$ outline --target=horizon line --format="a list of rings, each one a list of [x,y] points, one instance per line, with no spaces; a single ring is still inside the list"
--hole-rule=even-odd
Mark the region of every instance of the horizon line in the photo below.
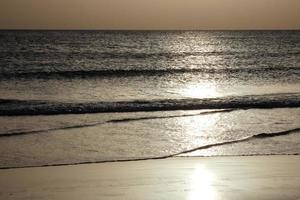
[[[300,29],[255,29],[64,29],[46,28],[0,28],[0,31],[150,31],[148,32],[155,31],[200,31],[300,31]]]

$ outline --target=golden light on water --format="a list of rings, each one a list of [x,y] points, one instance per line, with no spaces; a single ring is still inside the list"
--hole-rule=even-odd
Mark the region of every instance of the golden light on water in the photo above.
[[[190,149],[215,142],[212,140],[211,142],[211,135],[215,129],[216,125],[221,119],[221,115],[222,114],[218,113],[203,115],[199,113],[206,112],[210,112],[207,110],[203,110],[201,111],[198,110],[194,111],[184,111],[183,113],[186,115],[191,115],[190,117],[184,116],[186,117],[180,117],[172,119],[169,123],[165,124],[166,131],[163,133],[169,135],[169,137],[174,139],[185,145],[185,149]]]
[[[191,200],[197,200],[201,199],[210,200],[214,200],[217,198],[217,194],[213,186],[213,184],[215,177],[213,173],[202,165],[197,165],[194,170],[194,171],[191,175],[190,180],[191,178],[191,191],[189,194],[188,199]]]
[[[201,83],[197,84],[192,84],[185,86],[187,87],[182,89],[182,94],[187,97],[196,98],[210,98],[218,96],[220,96],[220,95],[217,90],[216,85],[213,83],[206,83],[200,84]]]

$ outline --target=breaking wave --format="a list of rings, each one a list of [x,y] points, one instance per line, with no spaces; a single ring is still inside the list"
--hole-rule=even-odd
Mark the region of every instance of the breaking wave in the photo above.
[[[105,102],[70,103],[49,101],[27,100],[14,100],[4,99],[0,100],[0,116],[38,115],[76,114],[97,113],[139,112],[160,111],[185,110],[212,109],[256,109],[285,108],[300,107],[300,94],[296,93],[289,93],[285,94],[250,95],[244,96],[233,96],[217,98],[193,99],[195,98],[179,99],[146,100],[127,101]]]
[[[250,67],[238,68],[176,68],[154,69],[113,69],[91,70],[83,70],[61,71],[43,71],[21,72],[12,72],[14,73],[4,72],[0,73],[0,79],[21,78],[41,78],[46,79],[63,77],[64,78],[76,78],[81,77],[85,78],[90,77],[121,77],[144,76],[160,76],[176,74],[193,73],[223,74],[248,74],[271,73],[276,73],[283,74],[281,73],[296,74],[300,73],[300,68],[291,66],[289,67],[278,68],[274,67],[268,67],[254,68]]]

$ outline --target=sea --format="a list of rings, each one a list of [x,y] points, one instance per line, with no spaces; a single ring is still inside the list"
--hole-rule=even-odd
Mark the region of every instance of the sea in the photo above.
[[[162,159],[177,156],[227,156],[296,155],[300,154],[300,31],[53,31],[41,31],[33,30],[21,31],[1,30],[0,35],[0,168],[11,168],[77,164],[84,163],[109,162],[155,159]]]

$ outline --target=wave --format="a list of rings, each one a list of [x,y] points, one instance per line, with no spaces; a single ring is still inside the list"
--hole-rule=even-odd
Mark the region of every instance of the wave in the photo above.
[[[235,74],[244,73],[249,74],[268,73],[273,72],[286,73],[290,71],[294,74],[300,73],[300,67],[289,66],[280,68],[274,67],[264,67],[256,68],[252,67],[236,68],[178,68],[152,69],[114,69],[92,70],[85,70],[63,71],[49,71],[17,72],[0,72],[0,79],[23,78],[38,78],[47,79],[63,77],[64,78],[76,78],[99,77],[121,77],[144,76],[161,76],[166,75],[191,73],[195,74],[199,73],[222,74]]]
[[[218,143],[214,143],[186,150],[172,154],[154,157],[132,158],[134,159],[119,159],[109,160],[93,161],[79,162],[73,163],[51,164],[42,165],[34,166],[29,166],[7,167],[0,167],[0,169],[5,169],[24,168],[42,167],[57,166],[75,165],[84,164],[107,163],[110,162],[127,162],[138,161],[153,160],[157,160],[170,158],[182,155],[183,154],[194,152],[200,150],[212,148],[217,146],[221,146],[231,144],[244,142],[249,141],[256,139],[262,139],[266,138],[282,136],[291,134],[300,133],[300,128],[294,128],[296,129],[291,129],[279,132],[263,133],[256,134],[251,136],[238,139],[234,140],[224,141]]]
[[[177,156],[183,154],[190,153],[196,151],[210,148],[224,145],[237,143],[244,142],[255,139],[259,139],[266,138],[282,136],[287,135],[294,133],[298,133],[300,132],[300,128],[294,128],[296,129],[292,129],[279,132],[267,133],[261,133],[246,137],[234,140],[227,141],[216,143],[206,145],[183,151],[168,156],[172,157]]]
[[[298,56],[300,53],[299,51],[295,51],[271,52],[261,51],[263,52],[255,51],[201,51],[179,52],[149,52],[127,51],[121,51],[117,52],[111,51],[105,51],[103,52],[95,50],[90,50],[84,49],[80,51],[74,49],[70,51],[69,50],[65,51],[58,49],[45,48],[41,49],[34,49],[30,48],[28,49],[25,48],[17,50],[15,48],[13,51],[1,49],[0,52],[4,58],[7,57],[26,57],[26,58],[34,56],[38,58],[46,58],[51,59],[69,57],[78,57],[84,59],[144,59],[182,59],[188,57],[206,57],[213,56],[211,57],[222,56],[234,56],[235,58],[268,57]]]
[[[9,116],[32,115],[47,115],[70,114],[102,113],[121,112],[140,112],[161,111],[184,110],[215,109],[233,109],[270,108],[285,108],[300,107],[300,94],[296,93],[294,94],[289,93],[285,94],[252,95],[242,96],[234,96],[217,98],[195,99],[191,98],[185,99],[174,99],[152,100],[121,101],[113,102],[71,103],[47,101],[27,100],[6,100],[4,99],[0,100],[0,116]]]
[[[174,115],[162,116],[139,117],[133,118],[128,118],[114,119],[105,121],[89,123],[74,125],[61,127],[45,129],[40,130],[24,131],[19,131],[4,133],[0,134],[0,138],[9,137],[37,134],[49,132],[54,131],[70,129],[84,128],[97,126],[108,123],[125,123],[134,121],[138,121],[156,119],[166,119],[175,118],[188,117],[201,115],[205,115],[219,113],[236,111],[233,109],[225,109],[223,110],[219,110],[209,111],[191,114]]]

